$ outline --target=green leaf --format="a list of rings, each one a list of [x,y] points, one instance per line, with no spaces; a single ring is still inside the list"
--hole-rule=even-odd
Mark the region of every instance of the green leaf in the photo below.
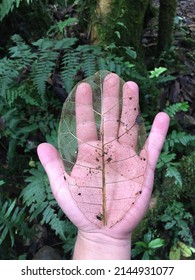
[[[60,32],[62,33],[64,32],[64,28],[72,25],[77,23],[78,21],[78,19],[76,18],[69,18],[63,21],[59,21],[57,24],[58,27]]]
[[[151,241],[152,237],[152,233],[150,229],[148,232],[144,234],[144,242],[147,244]]]
[[[179,248],[175,245],[172,247],[171,248],[169,255],[169,259],[172,260],[180,260],[181,254],[180,248]]]
[[[188,102],[180,102],[182,103],[177,103],[169,106],[164,110],[172,119],[175,115],[175,114],[181,111],[185,112],[189,110],[189,106]]]
[[[2,244],[7,235],[9,228],[8,227],[4,227],[3,231],[1,232],[0,239],[0,246]]]
[[[121,37],[120,32],[119,31],[115,31],[115,33],[120,40]]]
[[[157,167],[155,168],[160,168],[164,166],[168,167],[167,166],[167,164],[171,162],[171,161],[175,159],[176,155],[175,153],[169,153],[167,150],[166,152],[162,152],[159,158],[159,160],[157,164]]]
[[[148,247],[147,243],[146,243],[142,241],[139,241],[135,243],[136,245],[141,247],[146,248]]]
[[[0,180],[0,185],[1,187],[4,183],[5,184],[4,180]]]
[[[169,167],[167,169],[165,176],[168,177],[175,178],[175,183],[179,185],[181,189],[182,185],[182,179],[181,174],[176,167],[169,165]]]
[[[188,258],[191,257],[192,253],[191,248],[190,250],[190,246],[189,246],[184,243],[180,241],[178,241],[177,244],[181,251],[181,255]]]
[[[194,252],[195,254],[195,248],[194,247],[190,247],[190,248],[193,254]]]
[[[167,222],[165,225],[165,229],[167,230],[171,229],[175,224],[176,226],[176,221],[174,220],[170,221],[172,222]],[[162,218],[161,220],[163,221]]]
[[[131,58],[136,59],[137,58],[137,54],[136,51],[134,51],[131,47],[127,47],[126,49],[125,47],[126,54],[130,56]],[[131,65],[133,64],[128,63]]]
[[[12,211],[15,206],[16,203],[16,199],[14,200],[13,201],[7,210],[4,216],[4,219],[7,219],[10,215]]]
[[[160,75],[166,71],[167,71],[167,68],[163,67],[157,67],[159,68],[154,67],[156,68],[148,73],[150,73],[149,78],[156,78],[160,76]]]
[[[149,252],[147,251],[145,251],[142,257],[142,260],[149,260],[150,258]]]
[[[165,240],[160,238],[157,238],[151,241],[150,242],[148,245],[148,246],[150,249],[154,249],[162,247],[165,245]]]

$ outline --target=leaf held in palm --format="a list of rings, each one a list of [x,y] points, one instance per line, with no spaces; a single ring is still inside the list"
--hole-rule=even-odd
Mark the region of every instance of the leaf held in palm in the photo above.
[[[70,192],[77,205],[81,211],[89,221],[101,227],[104,226],[111,227],[123,219],[130,208],[134,205],[136,200],[141,195],[147,163],[147,153],[143,146],[146,136],[144,124],[139,111],[138,98],[124,82],[121,78],[114,84],[108,71],[101,71],[83,81],[84,85],[82,89],[76,85],[65,102],[63,108],[59,128],[58,140],[60,153],[65,165],[66,171],[71,175],[66,180]]]

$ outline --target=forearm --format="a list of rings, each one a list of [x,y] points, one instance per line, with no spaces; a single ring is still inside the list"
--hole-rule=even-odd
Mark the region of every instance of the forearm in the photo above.
[[[131,237],[130,235],[129,239],[119,240],[114,239],[108,236],[100,236],[98,233],[97,239],[94,233],[88,234],[83,234],[79,231],[78,234],[74,250],[73,259],[76,260],[128,260],[130,259],[131,241]]]

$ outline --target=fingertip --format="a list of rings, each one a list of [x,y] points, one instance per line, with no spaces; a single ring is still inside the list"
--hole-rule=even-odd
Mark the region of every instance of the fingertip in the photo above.
[[[83,91],[91,89],[91,88],[90,84],[89,84],[85,82],[82,82],[78,84],[77,89],[78,90],[83,92]]]
[[[156,116],[154,120],[155,126],[156,127],[162,132],[164,133],[162,134],[166,134],[168,130],[170,121],[170,118],[168,114],[164,112],[159,112]]]
[[[49,162],[55,159],[57,158],[55,157],[59,157],[58,151],[56,149],[52,144],[48,143],[42,143],[38,145],[37,149],[37,153],[40,160],[43,166],[47,164]]]
[[[168,114],[164,112],[159,112],[156,116],[156,117],[160,123],[169,123],[170,122],[170,118]]]
[[[139,92],[139,88],[137,84],[138,83],[136,83],[132,81],[129,81],[125,83],[130,89],[132,92],[137,93]]]

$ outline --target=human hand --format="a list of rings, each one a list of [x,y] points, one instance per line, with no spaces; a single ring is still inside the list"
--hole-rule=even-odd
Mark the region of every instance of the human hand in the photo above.
[[[53,193],[58,203],[64,212],[74,224],[78,227],[79,233],[77,248],[83,248],[83,244],[92,242],[99,245],[100,241],[105,245],[107,243],[113,246],[129,243],[130,236],[133,230],[142,219],[148,207],[151,195],[153,184],[154,172],[157,161],[166,136],[169,123],[169,117],[164,113],[159,113],[155,119],[149,136],[140,154],[136,154],[137,136],[139,125],[136,124],[136,118],[138,114],[138,88],[136,84],[132,82],[127,82],[123,88],[123,106],[121,115],[119,118],[119,106],[112,106],[118,103],[119,77],[114,74],[109,74],[104,81],[102,106],[103,110],[103,116],[101,126],[101,136],[98,140],[92,105],[92,94],[90,86],[85,83],[80,84],[77,89],[76,96],[76,129],[78,141],[78,154],[76,163],[70,175],[64,169],[63,162],[55,148],[49,144],[44,143],[38,146],[38,153],[40,160],[48,175]]]

